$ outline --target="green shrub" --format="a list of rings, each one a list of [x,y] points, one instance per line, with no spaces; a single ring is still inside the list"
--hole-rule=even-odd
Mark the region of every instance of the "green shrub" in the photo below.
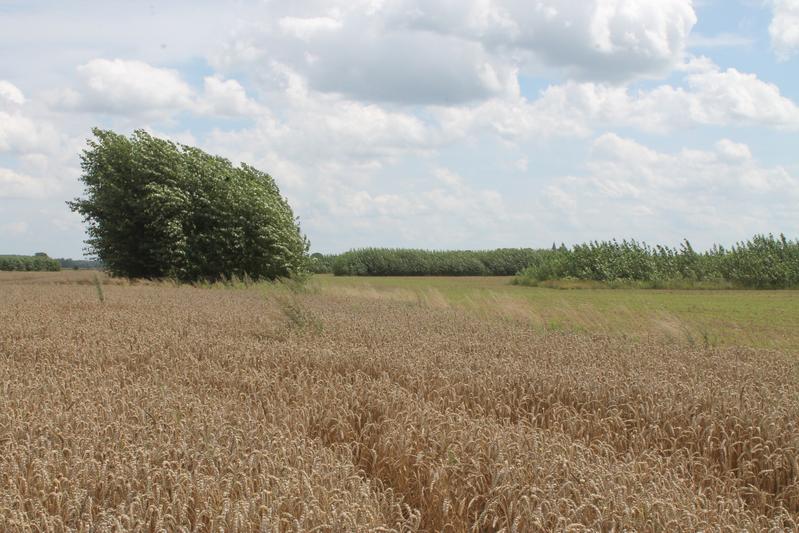
[[[365,248],[350,251],[336,256],[332,266],[335,275],[363,276],[505,276],[514,275],[534,262],[542,251],[531,249],[502,249],[487,251],[437,251],[409,249]]]
[[[540,252],[535,260],[516,277],[515,284],[537,285],[543,282],[564,279],[587,280],[619,285],[630,285],[626,282],[642,282],[651,287],[700,286],[705,282],[727,283],[746,288],[784,288],[799,287],[799,241],[789,241],[782,234],[778,239],[772,235],[758,235],[747,241],[739,243],[728,250],[716,245],[704,253],[697,253],[686,240],[678,249],[659,245],[654,247],[634,241],[598,241]]]
[[[58,261],[50,258],[45,254],[38,253],[34,256],[4,255],[0,255],[0,271],[59,271],[61,268]]]
[[[772,236],[757,235],[750,240],[738,244],[725,254],[719,264],[725,278],[744,286],[758,288],[782,288],[799,286],[799,240],[789,241],[782,234],[779,239]]]

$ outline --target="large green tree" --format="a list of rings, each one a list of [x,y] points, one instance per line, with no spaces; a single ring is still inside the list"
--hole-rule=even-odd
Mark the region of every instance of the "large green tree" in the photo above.
[[[84,196],[68,203],[71,209],[81,214],[88,225],[88,251],[97,256],[114,275],[139,278],[169,277],[184,281],[248,276],[253,279],[271,279],[292,275],[306,267],[308,244],[288,203],[282,196],[273,178],[267,174],[244,164],[236,168],[226,159],[210,155],[201,150],[153,137],[140,129],[128,137],[107,130],[93,129],[94,136],[81,156]]]

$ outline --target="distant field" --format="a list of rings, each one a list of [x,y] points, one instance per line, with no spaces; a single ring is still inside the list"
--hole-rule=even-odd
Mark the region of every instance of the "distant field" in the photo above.
[[[401,277],[336,277],[324,275],[315,277],[315,282],[327,291],[397,299],[438,301],[439,305],[448,305],[484,313],[505,315],[528,323],[535,329],[555,331],[568,331],[627,336],[637,339],[649,337],[667,341],[714,346],[738,345],[799,351],[799,291],[603,289],[558,289],[512,286],[508,277],[435,278]]]
[[[701,346],[740,346],[783,350],[799,352],[799,290],[666,290],[644,289],[557,289],[511,285],[512,277],[335,277],[331,275],[315,275],[308,286],[329,294],[420,303],[426,306],[448,307],[471,311],[478,316],[502,317],[537,331],[570,332],[609,335],[633,340],[654,339],[662,342]],[[92,284],[95,276],[112,285],[130,285],[126,279],[108,279],[102,272],[87,271],[38,272],[0,272],[0,288],[4,283],[25,284]],[[133,282],[140,285],[153,285],[154,281]]]
[[[306,287],[284,284],[202,288],[155,282],[131,283],[92,272],[0,273],[0,531],[325,531],[796,531],[799,523],[799,377],[796,292],[712,291],[558,290],[509,286],[506,278],[316,278]]]

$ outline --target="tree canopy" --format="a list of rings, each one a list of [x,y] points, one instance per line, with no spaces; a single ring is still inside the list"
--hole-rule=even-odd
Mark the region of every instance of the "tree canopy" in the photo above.
[[[32,256],[8,255],[0,255],[0,271],[60,271],[60,266],[58,261],[50,258],[46,253],[40,252]]]
[[[199,149],[156,138],[139,129],[128,137],[107,130],[96,129],[81,156],[84,196],[68,203],[71,209],[81,214],[88,225],[88,251],[100,259],[112,274],[136,278],[156,278],[169,277],[183,281],[240,277],[267,279],[289,276],[303,269],[307,262],[308,244],[290,207],[271,176],[245,164],[235,167],[226,159],[208,154]]]

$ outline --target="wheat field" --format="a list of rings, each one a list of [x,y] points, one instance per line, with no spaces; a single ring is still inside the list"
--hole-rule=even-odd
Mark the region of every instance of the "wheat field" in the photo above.
[[[431,298],[262,285],[234,290],[90,278],[82,272],[57,274],[8,274],[0,277],[0,531],[333,531],[795,531],[799,522],[799,367],[795,356],[783,351],[737,347],[712,347],[532,328],[517,312],[477,313]]]

